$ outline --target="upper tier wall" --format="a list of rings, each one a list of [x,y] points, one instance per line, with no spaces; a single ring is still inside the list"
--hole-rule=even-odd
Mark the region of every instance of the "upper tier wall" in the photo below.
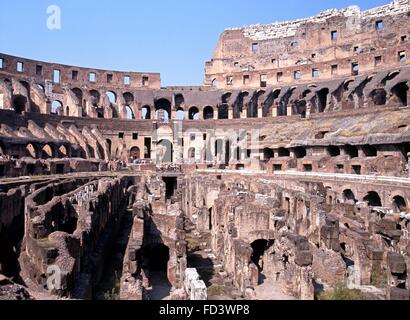
[[[219,88],[240,87],[255,87],[312,81],[349,76],[353,73],[361,73],[400,66],[408,64],[406,57],[410,49],[409,45],[410,5],[408,0],[397,0],[390,4],[363,12],[356,6],[341,10],[329,10],[310,18],[266,25],[258,25],[226,30],[222,33],[211,61],[206,63],[206,72],[205,85]]]
[[[98,88],[105,88],[110,89],[121,88],[125,90],[131,90],[141,88],[146,88],[159,89],[161,85],[160,73],[123,72],[117,71],[103,70],[58,64],[39,61],[8,55],[0,53],[0,72],[6,75],[17,77],[31,78],[38,83],[46,84],[48,81],[51,86],[69,85],[77,87],[90,86]],[[95,81],[90,81],[90,75],[95,74]],[[59,71],[59,76],[55,77],[55,71]]]

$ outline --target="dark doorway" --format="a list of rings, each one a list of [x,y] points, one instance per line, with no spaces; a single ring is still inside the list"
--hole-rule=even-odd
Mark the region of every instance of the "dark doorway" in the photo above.
[[[56,167],[56,174],[63,174],[65,173],[64,170],[65,172],[64,167],[65,167],[64,164],[57,164]]]
[[[165,182],[166,188],[166,199],[171,199],[174,195],[177,188],[177,177],[163,177],[163,181]]]

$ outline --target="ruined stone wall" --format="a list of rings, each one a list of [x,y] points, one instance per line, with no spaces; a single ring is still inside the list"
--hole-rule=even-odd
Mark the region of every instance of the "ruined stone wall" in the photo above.
[[[93,285],[97,282],[101,274],[106,252],[109,246],[109,239],[116,230],[126,203],[125,194],[125,181],[122,177],[117,179],[103,179],[84,184],[84,181],[69,181],[43,187],[27,198],[25,211],[26,221],[24,257],[25,267],[32,280],[41,285],[45,285],[47,271],[50,266],[57,266],[62,273],[62,287],[52,293],[69,297],[86,298],[91,298]]]
[[[366,11],[361,11],[356,5],[340,10],[331,9],[309,18],[263,25],[253,25],[241,28],[228,29],[223,32],[217,44],[212,60],[206,63],[205,85],[225,88],[258,87],[308,81],[318,81],[352,75],[355,71],[353,63],[357,64],[357,72],[369,72],[409,63],[404,59],[399,59],[399,53],[408,51],[408,33],[405,31],[408,25],[408,13],[410,6],[408,0],[400,1],[395,0],[389,4]],[[300,77],[294,76],[297,71]]]

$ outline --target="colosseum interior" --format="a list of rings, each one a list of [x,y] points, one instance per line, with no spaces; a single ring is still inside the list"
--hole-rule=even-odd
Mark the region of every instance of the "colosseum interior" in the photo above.
[[[340,10],[329,10],[307,19],[229,29],[221,34],[213,58],[205,64],[205,80],[201,87],[161,87],[160,73],[120,72],[63,65],[0,54],[0,299],[170,300],[313,300],[329,298],[338,293],[365,300],[409,300],[410,292],[410,58],[410,4],[408,0],[396,1],[364,12],[355,6]]]

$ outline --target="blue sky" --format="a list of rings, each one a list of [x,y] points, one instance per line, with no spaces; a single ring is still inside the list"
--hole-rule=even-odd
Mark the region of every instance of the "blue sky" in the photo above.
[[[357,5],[364,9],[386,4],[390,0],[316,0],[312,1],[302,0],[275,1],[271,0],[145,0],[102,0],[98,1],[76,0],[31,0],[3,1],[0,13],[0,52],[41,60],[88,67],[118,70],[154,72],[161,72],[163,86],[176,85],[201,85],[204,77],[204,62],[211,59],[220,33],[226,28],[258,23],[269,23],[274,21],[300,18],[310,16],[329,8],[341,8],[351,5]],[[47,27],[47,7],[54,4],[60,6],[62,15],[62,29],[50,31]]]

